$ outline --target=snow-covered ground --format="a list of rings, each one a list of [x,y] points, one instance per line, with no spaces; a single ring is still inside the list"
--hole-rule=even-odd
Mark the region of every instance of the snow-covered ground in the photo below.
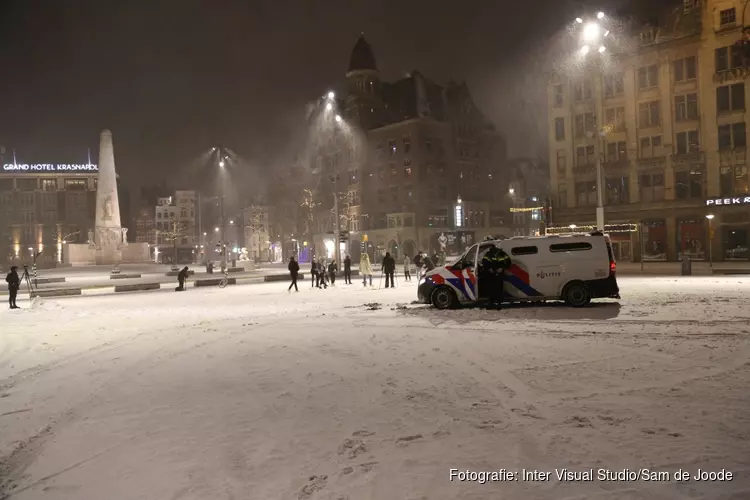
[[[360,283],[318,291],[305,282],[299,293],[287,294],[283,283],[165,292],[47,299],[35,308],[24,299],[21,310],[0,312],[0,498],[69,500],[308,499],[312,500],[619,499],[750,498],[750,278],[619,278],[623,299],[576,310],[554,305],[513,307],[498,311],[469,309],[441,312],[414,303],[415,283],[392,290],[364,290]],[[555,468],[672,471],[731,471],[732,481],[625,481],[557,481]],[[450,469],[517,472],[523,469],[552,472],[547,481],[513,480],[487,483],[450,481]]]

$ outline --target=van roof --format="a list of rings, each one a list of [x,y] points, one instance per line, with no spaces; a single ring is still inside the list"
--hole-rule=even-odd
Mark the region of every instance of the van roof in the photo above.
[[[512,240],[512,241],[539,240],[550,239],[554,239],[577,238],[582,237],[603,236],[607,237],[609,236],[599,232],[586,233],[580,232],[582,233],[569,233],[557,235],[531,236],[515,236],[508,238],[500,240],[492,240],[495,242],[499,242]]]

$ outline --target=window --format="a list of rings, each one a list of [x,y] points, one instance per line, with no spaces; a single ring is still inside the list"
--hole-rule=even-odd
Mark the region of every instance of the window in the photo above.
[[[720,26],[723,27],[734,24],[736,21],[736,11],[734,7],[720,11]]]
[[[575,136],[580,138],[581,137],[585,137],[587,134],[595,132],[596,125],[595,118],[593,113],[587,113],[583,114],[575,115]]]
[[[24,193],[19,195],[19,202],[20,206],[25,207],[33,207],[34,203],[34,194],[32,193],[27,193],[29,194]]]
[[[558,108],[563,106],[564,100],[563,85],[555,85],[553,88],[554,103],[554,107]]]
[[[386,201],[386,198],[384,189],[379,189],[377,190],[378,198],[378,202],[380,202],[382,203]]]
[[[550,245],[549,250],[554,253],[557,252],[582,251],[592,250],[592,244],[585,242],[573,242],[571,243],[563,243]]]
[[[731,85],[723,86],[716,88],[716,98],[717,112],[744,111],[745,107],[745,91],[744,82]]]
[[[57,195],[53,193],[51,194],[45,194],[42,199],[43,201],[42,205],[44,210],[57,210]]]
[[[703,195],[703,172],[697,169],[693,169],[691,170],[679,170],[675,172],[675,195],[677,199],[701,198]]]
[[[398,186],[394,185],[390,186],[391,201],[396,202],[398,201]]]
[[[578,182],[575,184],[576,196],[576,202],[577,206],[596,205],[597,199],[596,181],[586,181],[584,182]]]
[[[407,178],[411,178],[412,176],[412,168],[410,167],[408,167],[404,169],[404,177]]]
[[[695,56],[685,58],[673,61],[674,82],[683,82],[696,79],[696,60]]]
[[[565,139],[565,135],[564,118],[555,118],[555,136],[557,141],[561,141]]]
[[[390,163],[390,166],[391,176],[394,177],[398,175],[398,171],[395,165],[395,163]]]
[[[383,159],[384,155],[383,143],[377,143],[376,148],[376,158],[379,159]]]
[[[664,201],[664,173],[647,173],[639,175],[639,187],[640,201],[645,202]]]
[[[558,206],[561,208],[566,208],[567,206],[567,186],[561,183],[558,187]]]
[[[649,137],[645,137],[640,139],[640,158],[649,158],[653,157],[662,156],[661,151],[661,136],[653,136]]]
[[[432,151],[432,140],[430,137],[426,137],[425,136],[424,141],[425,150],[429,152]]]
[[[700,149],[698,134],[697,130],[676,133],[676,154],[685,154],[698,152]]]
[[[576,147],[576,166],[593,165],[595,162],[595,155],[594,146],[588,146],[584,147]]]
[[[37,189],[37,178],[16,178],[16,189],[23,191],[33,191]]]
[[[625,204],[629,203],[629,177],[625,176],[620,177],[606,178],[606,199],[608,204]]]
[[[591,99],[592,93],[591,82],[588,80],[583,80],[585,81],[575,84],[574,85],[574,100],[577,102],[582,102],[580,101]]]
[[[404,136],[403,139],[404,153],[407,154],[411,151],[411,140],[409,136]]]
[[[35,213],[32,211],[24,211],[23,213],[22,211],[23,217],[23,222],[26,223],[34,223],[35,221]]]
[[[86,179],[65,179],[65,190],[75,190],[77,191],[82,190],[86,190]]]
[[[722,196],[744,195],[750,192],[750,187],[748,183],[748,171],[746,165],[737,165],[735,166],[722,166],[720,170],[720,191]]]
[[[746,127],[744,122],[727,125],[720,125],[718,128],[718,135],[719,149],[721,150],[746,148]]]
[[[715,49],[715,66],[716,72],[728,71],[742,66],[742,53],[740,47],[735,45],[723,47]]]
[[[607,162],[614,162],[620,160],[627,160],[628,156],[628,151],[625,145],[625,141],[618,142],[611,142],[607,143]]]
[[[391,156],[395,155],[397,150],[396,143],[396,141],[394,140],[389,140],[389,151]]]
[[[57,181],[54,179],[42,179],[41,182],[43,191],[53,191],[57,190]]]
[[[675,96],[674,100],[675,104],[675,121],[681,121],[698,118],[698,111],[697,94],[694,93],[683,95]]]
[[[624,107],[617,107],[615,108],[609,108],[605,110],[605,121],[607,125],[611,127],[613,131],[618,132],[625,132],[625,118]]]
[[[643,67],[639,68],[638,73],[638,82],[639,90],[643,90],[655,87],[657,87],[659,83],[658,76],[658,65],[649,65],[651,66]]]
[[[617,73],[613,75],[606,75],[604,78],[604,89],[605,97],[612,97],[624,94],[624,77],[623,73]]]
[[[558,172],[560,172],[564,173],[566,169],[566,159],[565,150],[557,150],[557,159],[556,163]]]
[[[511,255],[532,255],[538,253],[538,248],[535,246],[524,246],[522,247],[515,247],[511,249]]]
[[[659,101],[643,102],[639,104],[639,127],[645,127],[658,126],[660,123],[660,105]]]

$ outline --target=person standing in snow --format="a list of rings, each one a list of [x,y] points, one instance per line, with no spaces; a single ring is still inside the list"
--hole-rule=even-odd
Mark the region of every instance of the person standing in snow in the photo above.
[[[360,262],[360,272],[363,277],[363,286],[367,286],[367,280],[369,276],[369,283],[372,287],[372,267],[370,261],[369,256],[366,252],[362,254]]]
[[[394,276],[396,264],[394,259],[389,252],[386,252],[382,262],[382,270],[385,275],[386,284],[384,288],[395,287]]]
[[[418,251],[413,260],[416,269],[417,277],[418,282],[421,278],[422,274],[423,258],[421,250],[419,251]]]
[[[186,265],[178,274],[178,286],[176,290],[179,291],[184,291],[185,281],[187,280],[188,276],[188,271],[189,269]]]
[[[297,293],[299,291],[297,285],[297,280],[299,269],[299,265],[296,260],[294,256],[292,256],[289,263],[288,268],[292,280],[289,286],[288,291],[289,293],[291,289],[293,285]]]
[[[346,255],[344,262],[344,271],[345,283],[348,284],[352,284],[351,279],[351,259],[349,255]]]
[[[423,255],[422,260],[424,270],[423,274],[432,270],[435,268],[435,265],[431,259],[425,255]]]
[[[323,263],[323,258],[317,264],[316,271],[317,269],[317,287],[320,288],[323,284],[323,288],[327,288],[327,279],[325,266]]]
[[[407,256],[404,257],[403,270],[404,268],[405,281],[410,281],[410,269],[411,259]]]
[[[9,295],[9,301],[10,309],[16,309],[20,307],[16,305],[16,299],[18,291],[20,287],[20,279],[17,273],[17,266],[12,266],[9,272],[6,277],[6,281],[8,285]]]
[[[314,287],[318,285],[317,268],[316,262],[313,257],[312,259],[311,257],[311,287]]]
[[[330,280],[331,285],[335,287],[335,282],[337,271],[337,265],[335,261],[336,260],[332,260],[330,264],[328,266],[328,273]]]

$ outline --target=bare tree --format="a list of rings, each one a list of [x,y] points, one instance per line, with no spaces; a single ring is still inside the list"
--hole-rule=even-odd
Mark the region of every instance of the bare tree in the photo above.
[[[177,249],[178,241],[191,235],[189,231],[186,223],[176,220],[172,220],[169,224],[169,229],[160,231],[159,234],[165,243],[171,243],[173,247],[173,266],[177,264]]]

